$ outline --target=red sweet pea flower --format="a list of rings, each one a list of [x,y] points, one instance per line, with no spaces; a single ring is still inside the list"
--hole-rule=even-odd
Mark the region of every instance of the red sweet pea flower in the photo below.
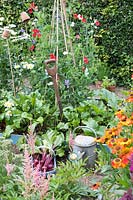
[[[52,59],[56,60],[56,56],[52,53],[51,55],[50,53],[50,59]]]
[[[28,12],[31,14],[34,12],[32,11],[37,11],[38,9],[38,8],[33,1],[30,5],[29,10],[28,8]]]
[[[78,14],[75,14],[73,15],[74,19],[78,19]]]
[[[82,20],[83,23],[86,23],[86,19],[84,17]]]
[[[94,23],[97,27],[100,26],[101,26],[101,24],[97,19]]]
[[[35,47],[33,44],[29,49],[30,51],[34,51]]]
[[[33,32],[32,36],[35,37],[36,37],[40,38],[41,36],[40,30],[38,29],[33,29],[32,32]]]
[[[85,64],[88,64],[89,62],[88,58],[86,57],[84,57],[83,60]]]

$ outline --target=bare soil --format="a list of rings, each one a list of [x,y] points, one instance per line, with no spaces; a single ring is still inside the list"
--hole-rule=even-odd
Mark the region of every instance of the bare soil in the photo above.
[[[121,87],[116,87],[115,90],[115,92],[114,92],[117,96],[121,98],[125,98],[126,97],[129,90],[127,88]],[[96,84],[91,84],[90,86],[89,84],[89,89],[92,90],[98,90],[95,85]]]

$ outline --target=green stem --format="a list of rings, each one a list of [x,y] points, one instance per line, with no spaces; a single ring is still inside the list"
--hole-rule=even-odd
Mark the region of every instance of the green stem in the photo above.
[[[8,52],[9,60],[10,68],[12,79],[12,88],[14,95],[15,96],[16,96],[15,85],[14,77],[12,64],[11,57],[10,49],[8,39],[7,40],[7,44]]]

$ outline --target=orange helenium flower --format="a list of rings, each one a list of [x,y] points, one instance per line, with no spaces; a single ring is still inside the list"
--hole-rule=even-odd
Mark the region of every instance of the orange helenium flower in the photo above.
[[[96,183],[91,186],[92,191],[93,190],[96,190],[100,187],[101,183],[99,182]]]

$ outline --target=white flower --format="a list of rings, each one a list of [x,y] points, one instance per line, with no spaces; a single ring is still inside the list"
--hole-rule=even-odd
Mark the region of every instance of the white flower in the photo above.
[[[15,64],[14,67],[16,69],[20,68],[20,65]]]
[[[78,15],[78,19],[81,20],[83,19],[83,16],[79,14]]]
[[[75,25],[75,23],[73,22],[69,25],[72,27],[76,26]]]
[[[10,33],[13,35],[17,35],[17,32],[13,31],[15,30],[10,30]]]
[[[11,102],[9,101],[8,101],[7,102],[6,101],[4,105],[6,108],[10,108],[15,105]]]
[[[7,117],[8,116],[12,116],[12,112],[10,110],[6,112]]]
[[[89,72],[87,68],[85,70],[85,76],[87,77],[89,74]]]
[[[22,67],[25,69],[27,68],[27,64],[29,63],[26,62],[21,62]]]
[[[50,82],[46,84],[49,86],[53,85],[53,82]]]
[[[9,24],[10,29],[11,28],[15,28],[17,26],[14,24]]]
[[[35,64],[27,64],[26,67],[28,69],[33,69],[34,65]]]
[[[4,17],[0,17],[0,21],[4,21]]]
[[[68,53],[69,52],[65,51],[64,50],[63,55],[68,55]]]

